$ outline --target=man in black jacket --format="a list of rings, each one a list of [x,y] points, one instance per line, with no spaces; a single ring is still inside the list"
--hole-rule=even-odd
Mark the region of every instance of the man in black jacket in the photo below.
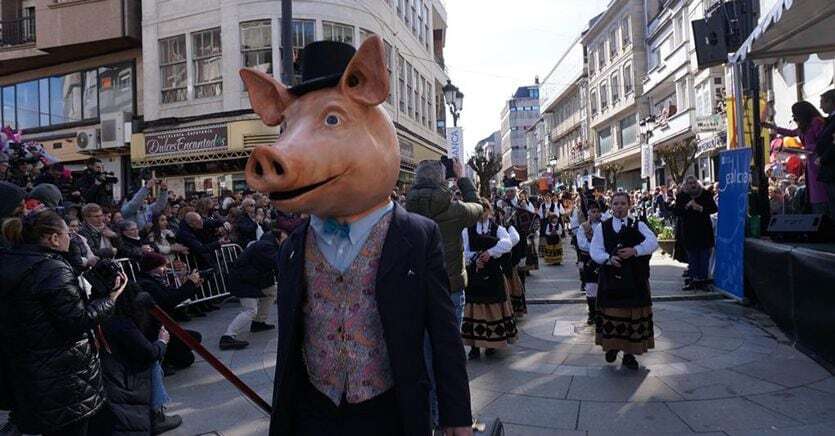
[[[216,263],[214,253],[226,240],[212,240],[206,236],[206,232],[220,227],[223,224],[212,219],[210,223],[206,224],[201,216],[196,212],[190,212],[185,215],[184,220],[176,234],[176,241],[188,248],[190,254],[194,255],[197,263],[197,267],[203,269],[214,267]]]
[[[832,137],[835,135],[835,89],[827,91],[821,95],[820,106],[827,115],[825,126],[818,139],[815,152],[815,160],[819,165],[819,170],[818,179],[825,184],[828,201],[828,212],[831,217],[835,217],[835,138]]]
[[[243,310],[229,325],[225,333],[220,339],[219,346],[221,350],[246,348],[250,343],[238,338],[239,334],[248,328],[252,332],[272,330],[275,326],[266,323],[270,308],[275,304],[276,288],[276,260],[281,242],[286,238],[286,234],[282,232],[274,222],[271,232],[264,234],[261,239],[248,246],[236,260],[232,269],[231,282],[231,294],[240,299]]]
[[[179,304],[192,297],[199,291],[202,280],[199,273],[195,271],[190,274],[180,288],[175,288],[170,286],[165,272],[167,260],[164,256],[157,253],[144,253],[139,263],[140,272],[137,276],[137,281],[144,291],[151,295],[157,305],[167,313],[172,313]],[[176,337],[172,337],[167,350],[163,363],[174,370],[183,369],[193,364],[195,359],[194,355],[184,343]],[[185,330],[198,341],[202,341],[202,336],[199,332],[191,330]],[[160,324],[155,320],[148,328],[151,332],[158,331]]]
[[[113,204],[112,184],[108,183],[106,177],[106,173],[104,175],[102,162],[96,158],[90,158],[87,162],[87,167],[80,175],[76,176],[75,184],[77,188],[75,192],[79,194],[83,200],[89,203],[95,203],[104,206],[109,206]]]

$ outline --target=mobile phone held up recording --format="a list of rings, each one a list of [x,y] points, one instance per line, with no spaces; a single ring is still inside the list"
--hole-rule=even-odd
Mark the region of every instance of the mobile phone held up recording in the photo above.
[[[445,179],[452,179],[456,178],[453,168],[453,160],[443,155],[440,160],[443,165],[444,165],[445,169]]]

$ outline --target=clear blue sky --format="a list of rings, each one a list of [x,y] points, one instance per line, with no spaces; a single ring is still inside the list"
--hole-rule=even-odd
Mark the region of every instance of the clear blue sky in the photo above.
[[[533,84],[535,76],[544,77],[571,43],[586,27],[591,18],[605,10],[609,0],[445,0],[448,17],[448,30],[444,56],[452,82],[461,89],[465,96],[459,126],[464,127],[464,140],[468,154],[478,141],[500,128],[499,114],[505,100],[510,97],[518,86]]]

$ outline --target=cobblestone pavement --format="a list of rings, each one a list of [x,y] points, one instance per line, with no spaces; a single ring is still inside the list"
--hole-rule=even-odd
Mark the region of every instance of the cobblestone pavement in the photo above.
[[[593,346],[593,331],[585,323],[585,304],[537,304],[529,306],[529,313],[520,323],[519,342],[496,356],[468,362],[473,410],[478,416],[501,416],[510,435],[601,435],[605,434],[668,435],[696,434],[717,435],[835,435],[835,377],[793,347],[766,315],[728,300],[705,301],[667,301],[654,303],[657,348],[638,358],[642,367],[636,372],[605,362],[601,350]],[[185,424],[170,435],[193,435],[215,432],[225,435],[266,435],[269,419],[202,360],[193,367],[165,379],[173,402],[167,411],[182,415]],[[208,347],[259,393],[270,402],[275,359],[276,337],[274,331],[250,335],[251,347],[240,351],[219,351],[216,342],[238,310],[237,303],[229,303],[220,311],[187,324],[203,333]],[[531,298],[579,298],[576,269],[571,265],[544,267],[530,277],[528,285]],[[653,288],[656,295],[679,295],[681,266],[661,255],[653,258]]]

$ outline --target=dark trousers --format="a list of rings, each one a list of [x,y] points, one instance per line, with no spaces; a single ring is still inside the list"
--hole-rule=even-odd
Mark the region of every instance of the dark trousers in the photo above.
[[[835,182],[826,182],[825,184],[828,202],[828,213],[831,218],[835,219]]]
[[[295,434],[299,436],[329,436],[333,435],[348,436],[395,436],[403,433],[396,395],[394,388],[374,398],[358,404],[349,404],[344,396],[339,406],[334,405],[332,401],[309,383],[305,381],[302,394],[297,404],[295,412],[296,430]]]
[[[176,369],[183,369],[189,367],[194,363],[195,359],[194,353],[190,350],[186,344],[174,335],[172,334],[168,345],[166,351],[164,359],[164,363]],[[198,341],[202,343],[202,336],[199,332],[191,330],[185,330],[188,333]]]
[[[688,266],[690,277],[695,281],[703,281],[708,279],[711,248],[687,248]]]
[[[88,417],[69,425],[43,433],[42,436],[87,436],[88,434],[89,425],[91,418]]]

